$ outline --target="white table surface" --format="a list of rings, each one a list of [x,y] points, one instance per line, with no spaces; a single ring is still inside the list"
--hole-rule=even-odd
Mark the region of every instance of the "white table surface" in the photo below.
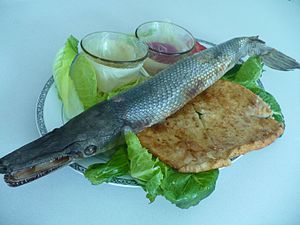
[[[284,136],[262,151],[254,152],[240,159],[230,167],[221,171],[215,192],[197,206],[186,210],[178,209],[160,196],[153,204],[148,204],[145,194],[140,188],[127,188],[108,185],[93,186],[79,174],[67,167],[29,184],[16,188],[7,187],[0,175],[0,225],[61,225],[65,224],[80,225],[107,225],[126,224],[130,225],[177,224],[192,224],[215,225],[225,224],[238,225],[258,225],[262,224],[283,225],[293,225],[300,224],[300,166],[300,71],[288,72],[280,72],[267,68],[262,80],[267,90],[275,96],[281,105],[286,119],[286,130]],[[279,49],[300,61],[300,0],[250,1],[183,1],[175,0],[121,1],[111,0],[107,1],[35,0],[0,0],[0,157],[38,137],[35,121],[35,104],[42,87],[51,75],[51,69],[54,56],[70,34],[80,38],[93,31],[108,30],[127,32],[133,32],[136,26],[143,22],[151,20],[169,20],[188,28],[195,36],[217,43],[225,41],[233,37],[247,35],[258,35],[271,46]]]

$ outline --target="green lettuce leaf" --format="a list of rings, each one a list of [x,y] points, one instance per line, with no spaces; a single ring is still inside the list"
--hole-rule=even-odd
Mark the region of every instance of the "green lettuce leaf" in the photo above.
[[[97,91],[97,83],[96,72],[93,66],[89,61],[83,54],[79,54],[74,61],[72,65],[71,72],[71,77],[74,82],[76,90],[82,103],[83,103],[85,110],[92,106],[100,102],[105,101],[121,93],[130,89],[146,79],[142,77],[128,84],[123,85],[111,91],[106,93]]]
[[[238,71],[241,67],[242,64],[236,64],[234,67],[227,72],[226,73],[221,79],[226,80],[230,80],[230,81],[234,80],[234,78],[236,75]]]
[[[141,77],[140,78],[128,84],[122,85],[122,86],[115,89],[107,93],[102,92],[97,95],[98,102],[104,101],[109,99],[117,95],[130,89],[144,81],[147,78]]]
[[[250,84],[248,83],[253,83],[257,82],[260,78],[262,74],[263,70],[263,64],[261,58],[257,56],[251,56],[247,61],[242,64],[238,64],[236,65],[223,76],[223,79],[229,80],[243,85],[246,86]]]
[[[196,205],[202,200],[208,196],[214,191],[219,172],[218,170],[213,170],[205,172],[195,173],[181,173],[177,172],[171,168],[163,164],[160,165],[167,168],[164,173],[164,178],[161,185],[164,197],[168,200],[173,203],[180,208],[188,208]]]
[[[234,81],[241,84],[246,84],[250,82],[255,82],[260,79],[261,76],[263,71],[263,64],[261,58],[257,56],[251,56],[247,61],[243,63],[237,72],[235,77]]]
[[[129,162],[126,149],[126,146],[120,146],[116,151],[112,157],[108,162],[104,163],[100,163],[94,164],[89,166],[85,172],[84,175],[92,184],[97,185],[95,184],[100,184],[104,182],[109,182],[113,179],[121,176],[128,175],[129,167]]]
[[[55,58],[53,66],[53,75],[56,86],[59,96],[63,102],[64,108],[64,112],[67,118],[72,118],[77,115],[81,113],[84,109],[84,108],[75,89],[74,84],[72,80],[69,75],[70,69],[71,64],[73,60],[78,52],[77,44],[78,46],[78,40],[71,35],[67,40],[64,47],[58,52]]]
[[[87,109],[92,106],[98,102],[97,93],[97,85],[96,72],[93,66],[89,61],[84,55],[85,54],[79,54],[74,61],[71,68],[70,75],[75,84],[75,88],[78,94],[80,99],[83,104],[85,109]]]
[[[161,169],[158,165],[158,159],[154,159],[151,153],[148,152],[147,149],[143,148],[137,136],[133,132],[128,132],[125,136],[125,140],[127,145],[128,157],[130,161],[130,174],[144,189],[147,193],[147,197],[151,202],[155,200],[156,196],[160,193],[160,188],[161,180],[163,179],[163,175]]]

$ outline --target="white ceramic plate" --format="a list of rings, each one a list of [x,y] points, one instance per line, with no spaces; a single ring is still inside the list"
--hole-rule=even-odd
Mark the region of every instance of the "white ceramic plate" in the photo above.
[[[39,132],[41,136],[42,136],[51,131],[55,128],[60,127],[67,121],[64,117],[63,109],[63,105],[61,101],[58,96],[57,90],[55,85],[53,77],[51,76],[44,86],[39,96],[36,108],[36,124]],[[105,162],[109,159],[102,154],[82,160],[76,162],[69,166],[78,172],[83,174],[87,167],[92,164],[101,162]],[[120,186],[135,187],[139,185],[129,176],[127,177],[119,177],[114,179],[109,183]],[[206,45],[208,48],[215,45],[211,43],[203,40],[198,40],[200,43]]]

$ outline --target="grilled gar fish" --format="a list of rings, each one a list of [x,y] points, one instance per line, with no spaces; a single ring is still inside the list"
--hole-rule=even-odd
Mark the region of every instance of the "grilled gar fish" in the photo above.
[[[179,61],[159,73],[154,77],[135,87],[109,100],[96,105],[72,119],[63,126],[50,132],[44,136],[16,150],[0,159],[0,173],[5,174],[4,178],[9,186],[18,186],[24,184],[47,174],[78,159],[84,158],[108,151],[123,142],[125,130],[129,129],[137,133],[148,127],[158,123],[177,111],[193,98],[217,81],[243,57],[249,55],[260,55],[267,66],[279,70],[287,71],[300,68],[300,64],[295,60],[272,48],[266,46],[264,42],[256,37],[240,37],[228,41]]]

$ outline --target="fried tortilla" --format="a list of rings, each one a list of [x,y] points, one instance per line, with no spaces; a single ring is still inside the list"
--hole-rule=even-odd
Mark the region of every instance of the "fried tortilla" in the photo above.
[[[260,149],[274,142],[284,131],[283,125],[272,118],[272,112],[268,105],[259,97],[249,90],[238,84],[227,81],[220,80],[214,85],[199,95],[191,101],[180,110],[166,119],[163,123],[152,126],[139,133],[138,136],[143,146],[162,161],[181,172],[200,172],[231,165],[231,159],[244,154],[250,151]]]

